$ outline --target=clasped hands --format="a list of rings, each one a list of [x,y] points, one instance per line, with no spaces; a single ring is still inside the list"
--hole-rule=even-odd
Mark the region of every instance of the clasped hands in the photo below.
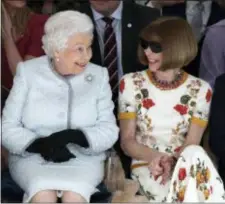
[[[32,144],[30,144],[26,150],[27,151],[31,153],[39,153],[46,161],[50,161],[58,163],[67,161],[71,159],[72,158],[76,158],[76,156],[70,152],[66,146],[69,143],[77,144],[78,145],[85,148],[89,147],[89,145],[85,135],[81,130],[77,129],[74,130],[70,129],[66,129],[68,130],[63,130],[52,134],[47,137],[44,137],[36,139]]]
[[[168,180],[169,180],[171,176],[173,171],[176,164],[177,159],[175,157],[164,154],[165,155],[160,155],[153,159],[149,166],[149,170],[150,170],[155,180],[157,180],[160,176],[162,177],[161,184],[165,185]]]

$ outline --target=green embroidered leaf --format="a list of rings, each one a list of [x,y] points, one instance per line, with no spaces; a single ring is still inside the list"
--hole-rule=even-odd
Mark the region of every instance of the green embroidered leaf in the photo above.
[[[138,110],[140,110],[142,106],[141,105],[140,103],[138,106]]]
[[[191,98],[189,95],[186,95],[182,96],[180,100],[181,104],[187,104],[188,102]]]
[[[140,100],[142,98],[140,93],[139,93],[137,94],[136,94],[135,98],[136,100]]]
[[[193,177],[195,177],[194,166],[195,165],[191,165],[190,172],[191,177],[195,178]]]
[[[167,147],[165,151],[169,153],[172,153],[172,150],[168,148]]]
[[[195,101],[191,101],[190,105],[191,107],[195,107],[196,106],[196,102]]]
[[[147,89],[141,89],[141,92],[143,96],[143,98],[147,98],[149,95],[149,93]]]

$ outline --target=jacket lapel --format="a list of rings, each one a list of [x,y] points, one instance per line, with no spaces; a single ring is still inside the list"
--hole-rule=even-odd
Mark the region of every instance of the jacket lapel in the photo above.
[[[138,36],[137,20],[135,17],[135,12],[131,3],[124,1],[122,15],[122,34],[121,32],[122,38],[122,61],[123,71],[124,73],[128,73],[132,71],[131,68],[134,60],[136,60],[136,56],[135,55],[135,59],[131,59],[132,54],[134,49],[136,49],[135,45],[137,44],[137,37],[134,36]]]

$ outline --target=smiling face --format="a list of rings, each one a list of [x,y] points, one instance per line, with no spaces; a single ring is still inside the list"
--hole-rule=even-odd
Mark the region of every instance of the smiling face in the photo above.
[[[166,71],[166,70],[182,68],[188,65],[195,57],[197,53],[197,43],[191,27],[188,22],[181,18],[177,17],[161,17],[156,20],[143,29],[140,34],[140,38],[148,42],[148,49],[144,49],[147,47],[140,41],[138,49],[138,55],[140,62],[144,65],[149,65],[149,69],[154,72],[158,70],[159,71]],[[159,49],[159,47],[157,44],[158,42],[161,46],[161,53]],[[170,29],[175,28],[177,29]]]
[[[155,72],[159,70],[160,70],[160,68],[162,64],[163,57],[162,52],[158,53],[152,52],[151,48],[149,46],[148,48],[144,50],[145,55],[148,61],[148,65],[149,69],[153,72]]]
[[[67,42],[67,46],[64,50],[57,52],[55,52],[55,63],[55,68],[58,73],[62,75],[71,75],[78,74],[84,71],[86,66],[89,62],[92,56],[91,43],[92,45],[92,35],[88,33],[77,33],[69,38]]]

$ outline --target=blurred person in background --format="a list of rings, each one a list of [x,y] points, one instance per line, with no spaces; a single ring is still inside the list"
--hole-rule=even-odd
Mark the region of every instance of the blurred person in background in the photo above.
[[[26,0],[27,2],[27,6],[33,11],[37,13],[48,14],[50,15],[51,14],[55,12],[55,5],[57,1],[58,0]]]
[[[55,13],[55,0],[45,0],[44,4],[42,8],[42,13],[49,14],[51,14]]]
[[[199,77],[203,79],[210,83],[210,84],[213,89],[216,78],[222,74],[225,73],[225,19],[211,26],[207,29],[206,36],[203,44],[201,57],[200,66],[200,70]],[[225,13],[225,1],[222,1],[218,0],[218,2]]]
[[[26,3],[27,5],[33,12],[41,14],[42,13],[42,9],[44,5],[47,0],[26,0]]]
[[[26,4],[26,0],[19,0],[15,1],[11,0],[1,0],[2,17],[1,34],[2,38],[1,51],[1,64],[2,70],[1,93],[1,108],[3,108],[5,101],[12,86],[13,82],[13,77],[15,74],[18,63],[30,59],[44,55],[44,52],[42,48],[42,44],[41,39],[43,35],[44,25],[48,17],[47,15],[39,14],[34,13]]]
[[[209,132],[209,145],[213,153],[214,153],[218,160],[218,171],[224,183],[225,181],[225,93],[224,88],[225,90],[225,74],[220,75],[222,76],[217,77],[215,82],[213,98],[212,97],[211,112],[209,124],[210,125]]]

